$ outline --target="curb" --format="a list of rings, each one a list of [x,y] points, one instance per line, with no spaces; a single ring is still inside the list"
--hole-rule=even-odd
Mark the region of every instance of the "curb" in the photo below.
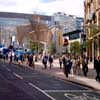
[[[97,89],[84,83],[83,82],[78,80],[79,82],[74,81],[76,80],[65,79],[61,79],[65,81],[66,81],[66,80],[72,83],[80,85],[86,87],[95,91],[99,91],[99,89]]]
[[[66,82],[67,81],[75,84],[80,85],[87,88],[91,89],[95,91],[99,91],[100,90],[86,84],[82,84],[84,83],[81,81],[80,82],[76,81],[75,82],[75,78],[74,80],[68,79],[66,77],[66,79],[59,77],[57,77],[57,76],[46,73],[41,72],[43,71],[35,70],[44,74],[47,74],[51,76],[56,78],[57,79],[62,80]]]

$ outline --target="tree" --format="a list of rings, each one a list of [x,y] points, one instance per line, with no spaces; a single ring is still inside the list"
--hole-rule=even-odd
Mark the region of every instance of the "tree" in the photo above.
[[[41,21],[41,19],[39,15],[34,15],[32,19],[29,19],[31,27],[32,27],[32,33],[31,31],[29,35],[30,39],[34,42],[37,42],[39,48],[40,42],[44,42],[48,43],[49,42],[51,38],[51,34],[52,34],[50,30],[49,31],[49,27]]]
[[[45,23],[44,25],[44,21],[43,23],[41,19],[43,18],[38,15],[34,15],[31,17],[29,17],[29,23],[30,21],[29,25],[25,25],[17,27],[17,31],[18,35],[17,33],[17,39],[19,43],[19,44],[23,44],[24,37],[25,38],[29,38],[27,39],[31,41],[31,46],[33,42],[34,44],[34,42],[37,43],[37,51],[38,51],[40,43],[43,42],[49,43],[47,42],[49,42],[51,38],[51,34],[52,34],[49,28]]]
[[[24,39],[27,38],[28,38],[28,33],[32,31],[32,29],[31,25],[23,25],[25,26],[21,25],[19,26],[17,26],[17,39],[19,43],[20,46],[24,45],[23,44]]]
[[[56,44],[52,42],[51,41],[49,48],[49,53],[54,54],[56,53]]]
[[[80,54],[80,43],[77,41],[73,42],[70,44],[70,49],[71,53],[76,54]]]

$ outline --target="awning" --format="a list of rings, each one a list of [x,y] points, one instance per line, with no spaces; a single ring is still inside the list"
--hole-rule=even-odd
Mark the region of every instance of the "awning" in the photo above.
[[[68,36],[72,34],[83,32],[83,30],[77,30],[69,32],[63,34],[63,36]]]

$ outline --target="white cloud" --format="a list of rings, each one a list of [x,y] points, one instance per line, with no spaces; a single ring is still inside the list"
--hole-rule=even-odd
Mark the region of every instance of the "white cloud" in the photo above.
[[[58,12],[58,11],[67,13],[68,14],[76,15],[79,16],[83,16],[83,9],[84,11],[83,6],[83,0],[74,0],[76,1],[72,0],[64,0],[62,1],[58,1],[47,4],[41,4],[41,9],[44,11],[48,12],[50,14],[53,12]]]
[[[0,0],[0,11],[18,12],[22,13],[20,12],[25,13],[33,13],[35,11],[41,12],[45,12],[45,13],[50,15],[56,12],[65,12],[66,14],[70,14],[79,16],[83,16],[83,9],[84,11],[83,6],[83,1],[85,0],[52,0],[52,2],[45,3],[46,0],[43,2],[40,1],[42,0],[8,0],[4,1]],[[49,1],[51,0],[47,0]]]

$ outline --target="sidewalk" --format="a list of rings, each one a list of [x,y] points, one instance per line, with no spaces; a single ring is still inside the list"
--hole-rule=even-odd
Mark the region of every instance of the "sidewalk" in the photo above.
[[[88,76],[86,77],[84,77],[82,71],[81,74],[79,76],[75,75],[71,76],[73,75],[69,75],[69,78],[66,78],[63,72],[63,71],[64,70],[59,68],[59,64],[58,60],[54,60],[54,63],[52,69],[49,69],[49,64],[48,67],[45,71],[45,69],[43,69],[43,66],[41,62],[40,61],[35,63],[35,67],[36,65],[35,70],[36,70],[41,72],[47,74],[54,76],[57,78],[64,79],[62,80],[67,80],[71,82],[78,83],[76,84],[81,84],[85,86],[89,87],[95,90],[100,90],[100,83],[95,80],[95,70],[93,68],[92,64],[89,64],[89,69]]]

